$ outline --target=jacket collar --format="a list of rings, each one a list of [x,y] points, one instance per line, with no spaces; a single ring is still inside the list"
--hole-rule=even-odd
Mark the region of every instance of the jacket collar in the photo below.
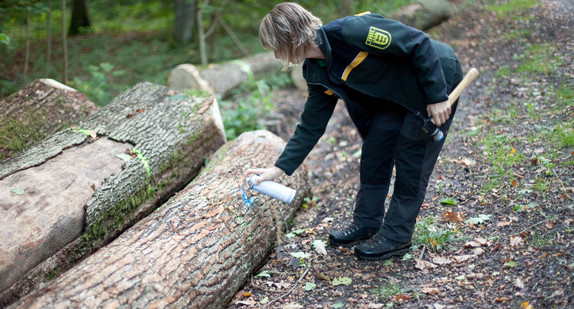
[[[323,27],[318,27],[316,31],[317,33],[317,39],[320,48],[325,57],[325,59],[327,66],[327,71],[330,71],[332,63],[332,56],[331,52],[332,50]]]

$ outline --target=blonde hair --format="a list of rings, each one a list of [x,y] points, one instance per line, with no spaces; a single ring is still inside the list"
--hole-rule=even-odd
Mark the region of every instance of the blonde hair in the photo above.
[[[259,39],[262,46],[266,49],[272,49],[277,52],[278,56],[284,63],[284,69],[287,69],[291,65],[289,59],[295,59],[300,63],[303,59],[303,52],[306,47],[314,47],[318,46],[316,29],[322,25],[321,20],[312,14],[297,3],[289,2],[284,2],[276,5],[262,20],[259,30]]]

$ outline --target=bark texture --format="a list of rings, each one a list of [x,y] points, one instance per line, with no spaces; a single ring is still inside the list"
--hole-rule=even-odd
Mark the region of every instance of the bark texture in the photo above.
[[[230,90],[251,79],[255,76],[277,71],[281,69],[281,64],[279,60],[275,59],[273,52],[265,52],[229,62],[216,64],[211,64],[203,68],[194,66],[190,64],[183,64],[176,67],[170,74],[168,80],[168,88],[179,90],[190,89],[199,89],[209,91],[225,96],[229,93]]]
[[[79,121],[94,113],[98,108],[85,95],[52,79],[37,79],[12,95],[0,101],[0,161],[13,155],[63,128]]]
[[[304,167],[299,169],[294,175],[278,180],[284,184],[298,190],[293,203],[287,204],[259,194],[251,207],[245,204],[239,192],[243,179],[243,173],[246,168],[272,164],[285,145],[283,140],[267,131],[255,131],[243,134],[237,139],[220,148],[203,172],[183,190],[167,203],[124,233],[110,244],[99,250],[44,288],[34,292],[14,304],[11,308],[116,308],[120,307],[155,308],[224,308],[236,291],[269,253],[279,232],[291,218],[310,190]]]
[[[210,156],[226,141],[217,103],[214,97],[193,97],[146,82],[137,85],[119,96],[110,104],[84,121],[81,126],[71,128],[52,135],[20,155],[0,164],[0,187],[8,197],[0,200],[0,217],[3,223],[0,227],[0,291],[9,287],[35,265],[76,239],[85,231],[82,240],[97,241],[101,238],[109,239],[142,217],[150,213],[193,179]],[[8,239],[19,231],[29,231],[22,243],[14,244]],[[77,255],[87,254],[99,245],[81,243]],[[68,152],[77,153],[59,166],[51,164],[68,156]],[[113,147],[106,160],[102,160],[106,147]],[[101,170],[109,166],[118,166],[105,175]],[[6,295],[15,293],[0,293],[0,301],[6,302]],[[110,146],[100,146],[105,139]],[[80,169],[81,173],[73,174],[73,169]],[[36,179],[37,183],[33,185],[30,179]]]

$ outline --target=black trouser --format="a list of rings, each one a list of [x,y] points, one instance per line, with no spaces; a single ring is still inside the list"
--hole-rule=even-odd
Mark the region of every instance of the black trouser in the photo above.
[[[370,113],[361,115],[354,115],[353,119],[363,119],[360,123],[355,122],[363,139],[362,153],[360,165],[360,187],[357,195],[354,213],[354,220],[359,224],[369,227],[378,227],[382,225],[380,232],[388,238],[400,242],[410,242],[413,233],[417,215],[424,200],[429,179],[445,140],[456,110],[457,104],[453,106],[450,119],[440,127],[446,137],[441,142],[434,142],[428,133],[422,131],[422,121],[416,117],[409,111],[402,107],[387,101],[377,100],[351,91],[352,99],[365,100],[371,100],[367,109]],[[393,194],[385,217],[384,204],[387,196],[394,166],[396,170],[396,175]],[[463,76],[456,76],[452,88],[460,82]],[[358,111],[350,107],[349,112]]]

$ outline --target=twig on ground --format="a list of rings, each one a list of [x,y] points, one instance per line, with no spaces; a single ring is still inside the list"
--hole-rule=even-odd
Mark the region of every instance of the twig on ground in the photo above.
[[[284,297],[288,295],[298,286],[300,281],[306,276],[309,271],[310,267],[308,265],[307,267],[303,273],[288,291],[284,294],[274,299],[268,303],[263,306],[262,308],[268,308],[271,304]]]

